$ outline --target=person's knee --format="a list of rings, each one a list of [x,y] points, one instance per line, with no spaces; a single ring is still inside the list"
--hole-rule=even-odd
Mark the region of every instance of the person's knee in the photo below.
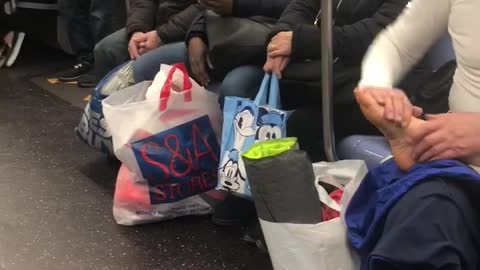
[[[156,70],[155,68],[155,64],[156,62],[152,60],[150,55],[146,54],[141,56],[137,59],[136,60],[133,65],[133,73],[134,81],[138,83],[147,80],[153,80],[154,76],[155,73],[159,71],[160,64],[158,64],[158,68]]]

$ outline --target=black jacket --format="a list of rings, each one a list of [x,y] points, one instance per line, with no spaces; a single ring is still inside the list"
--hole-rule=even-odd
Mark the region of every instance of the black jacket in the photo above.
[[[246,18],[256,16],[263,16],[278,19],[291,0],[233,0],[233,10],[232,15],[236,17]],[[206,42],[208,42],[206,32],[206,27],[204,13],[202,12],[194,21],[187,35],[186,40],[187,44],[190,39],[194,37],[200,37]]]
[[[163,43],[168,43],[183,40],[194,18],[202,12],[203,8],[193,0],[132,0],[130,10],[128,16],[126,29],[130,37],[134,32],[146,32],[156,30]]]
[[[366,51],[377,34],[389,24],[394,21],[404,8],[409,0],[334,0],[333,7],[339,7],[334,13],[333,46],[334,56],[339,58],[348,62],[360,63]],[[291,58],[299,60],[312,59],[317,59],[321,57],[321,37],[319,27],[321,23],[319,20],[318,27],[314,25],[314,21],[319,18],[320,0],[293,0],[285,10],[268,39],[268,41],[277,33],[283,31],[293,31],[292,52]]]

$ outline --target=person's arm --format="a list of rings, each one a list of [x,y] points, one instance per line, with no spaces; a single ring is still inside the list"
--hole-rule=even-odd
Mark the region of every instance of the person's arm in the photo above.
[[[192,23],[186,35],[185,40],[186,45],[188,48],[189,42],[192,38],[198,37],[202,39],[207,45],[208,43],[208,39],[206,33],[206,27],[205,12],[201,12],[196,18],[194,18]]]
[[[266,44],[269,44],[272,38],[280,32],[288,31],[292,31],[299,25],[305,25],[309,24],[312,26],[317,27],[313,25],[317,17],[318,13],[320,9],[320,1],[316,0],[291,0],[281,16],[275,26],[269,34],[266,39]],[[318,28],[315,34],[320,38],[319,32]],[[334,4],[337,0],[334,0]]]
[[[158,34],[163,43],[169,43],[184,40],[187,34],[192,23],[197,16],[202,13],[203,9],[199,4],[194,4],[196,5],[191,5],[182,11],[170,17],[167,23],[161,25],[156,28]]]
[[[373,15],[348,25],[338,26],[334,26],[333,31],[333,56],[347,59],[350,61],[361,61],[365,53],[377,34],[395,20],[403,10],[409,0],[386,0],[376,11]],[[292,51],[292,57],[299,59],[306,59],[310,58],[317,59],[321,57],[321,50],[319,49],[312,49],[312,44],[316,44],[320,49],[321,43],[321,37],[319,28],[313,25],[305,25],[299,25],[293,30]]]
[[[153,0],[133,0],[131,3],[130,11],[127,18],[126,29],[130,38],[134,33],[139,32],[145,33],[150,31],[154,29],[155,16],[157,9],[157,1]]]
[[[362,76],[359,85],[361,87],[375,86],[376,87],[391,87],[397,83],[424,55],[434,42],[443,34],[447,31],[450,11],[451,0],[413,0],[396,21],[378,36],[368,51],[363,61],[362,68]]]
[[[274,18],[279,18],[291,0],[233,0],[233,16],[241,17],[264,16]]]

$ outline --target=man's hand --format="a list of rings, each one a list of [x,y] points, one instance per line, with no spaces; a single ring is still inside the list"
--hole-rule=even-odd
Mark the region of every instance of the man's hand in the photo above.
[[[272,58],[268,57],[263,69],[267,73],[271,73],[275,74],[280,80],[282,77],[282,73],[285,68],[286,68],[290,61],[290,58],[288,57],[279,56],[279,57]]]
[[[146,37],[145,33],[139,32],[137,32],[133,34],[130,40],[128,45],[128,49],[131,59],[136,59],[140,56],[140,52],[139,51],[141,47],[140,48],[140,43],[142,43],[146,41]]]
[[[145,41],[141,43],[140,44],[140,48],[139,53],[142,54],[146,53],[163,45],[163,43],[158,35],[157,31],[153,30],[155,31],[151,31],[145,34]]]
[[[414,149],[414,159],[420,162],[426,162],[434,160],[449,159],[460,159],[467,158],[480,154],[480,142],[479,138],[480,130],[480,113],[446,113],[448,114],[431,115],[427,115],[427,120],[418,131],[413,138],[417,143]]]
[[[201,2],[206,8],[215,12],[220,15],[225,16],[227,16],[232,15],[233,11],[233,1],[235,0],[200,0],[200,4]]]
[[[384,106],[384,118],[402,127],[406,127],[410,120],[412,116],[419,117],[422,115],[423,111],[421,108],[412,105],[410,101],[404,92],[400,90],[396,89],[389,88],[371,87],[362,87],[362,89],[367,90],[376,101],[380,105]]]
[[[290,57],[292,52],[292,41],[293,33],[294,32],[291,31],[287,32],[281,32],[272,38],[267,48],[267,53],[268,57],[274,58],[279,56]]]
[[[202,39],[198,37],[193,37],[195,38],[190,39],[188,46],[189,59],[191,68],[193,73],[192,75],[195,80],[201,85],[205,87],[209,85],[210,79],[207,70],[207,64],[212,70],[213,68],[208,55],[208,47]]]

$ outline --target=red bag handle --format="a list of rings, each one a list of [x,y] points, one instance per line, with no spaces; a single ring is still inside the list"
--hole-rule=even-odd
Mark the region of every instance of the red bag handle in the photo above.
[[[178,64],[174,64],[168,74],[167,79],[164,84],[160,92],[160,105],[159,110],[162,111],[166,110],[169,98],[171,93],[174,73],[177,71],[181,71],[183,75],[184,80],[183,85],[183,92],[185,92],[184,98],[184,102],[192,102],[192,95],[191,91],[193,87],[193,85],[188,74],[186,67],[182,62]]]

